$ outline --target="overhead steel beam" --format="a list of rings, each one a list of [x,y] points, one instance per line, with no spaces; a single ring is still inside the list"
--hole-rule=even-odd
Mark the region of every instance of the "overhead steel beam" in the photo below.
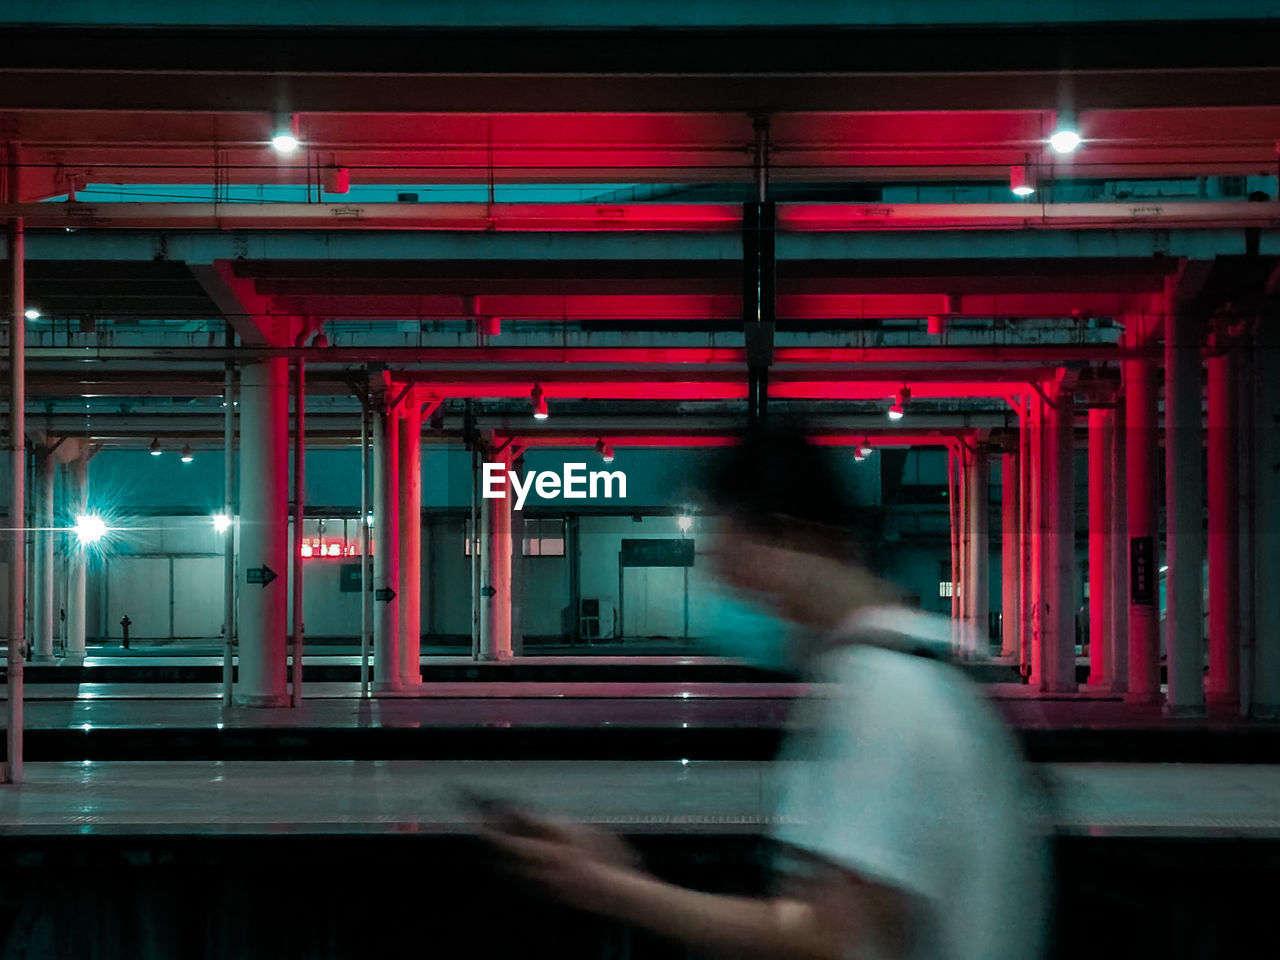
[[[22,217],[30,228],[256,230],[400,230],[537,232],[632,231],[731,232],[741,229],[741,208],[731,204],[688,204],[286,203],[118,203],[32,203],[0,205],[0,219]],[[1158,201],[1085,203],[930,203],[908,204],[856,203],[778,203],[777,229],[790,232],[841,231],[995,229],[1068,229],[1199,228],[1280,225],[1280,201]]]

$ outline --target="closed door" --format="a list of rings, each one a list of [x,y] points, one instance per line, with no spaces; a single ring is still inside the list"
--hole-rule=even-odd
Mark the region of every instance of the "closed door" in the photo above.
[[[684,567],[623,567],[622,583],[623,635],[629,637],[681,637],[684,633],[686,583]]]

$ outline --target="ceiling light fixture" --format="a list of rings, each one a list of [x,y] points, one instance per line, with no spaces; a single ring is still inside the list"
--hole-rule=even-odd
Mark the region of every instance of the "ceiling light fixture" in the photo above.
[[[614,461],[614,452],[612,446],[601,438],[596,441],[595,449],[605,463],[609,463]]]
[[[24,315],[27,320],[36,320],[42,316],[41,311],[33,307],[29,307],[25,310]]]
[[[190,444],[186,444],[183,448],[181,456],[181,462],[186,463],[191,463],[194,458]]]
[[[156,457],[160,456],[162,453],[162,448],[159,440],[156,438],[149,444],[149,451],[151,456]]]

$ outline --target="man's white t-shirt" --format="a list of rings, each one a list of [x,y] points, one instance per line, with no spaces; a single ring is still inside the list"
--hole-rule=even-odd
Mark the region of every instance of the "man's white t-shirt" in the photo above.
[[[1039,807],[1015,738],[980,692],[955,666],[901,651],[916,645],[929,646],[947,631],[946,620],[904,609],[881,608],[858,615],[844,630],[854,642],[824,653],[816,680],[830,683],[830,695],[808,702],[807,732],[794,737],[777,766],[781,780],[775,837],[864,878],[908,894],[917,906],[910,960],[1035,960],[1043,951],[1048,860]]]

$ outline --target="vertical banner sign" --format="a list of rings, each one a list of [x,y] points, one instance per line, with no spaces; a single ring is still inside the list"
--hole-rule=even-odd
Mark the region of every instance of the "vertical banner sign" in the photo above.
[[[1131,604],[1153,605],[1155,601],[1155,554],[1153,537],[1131,537],[1130,542],[1130,568]]]

